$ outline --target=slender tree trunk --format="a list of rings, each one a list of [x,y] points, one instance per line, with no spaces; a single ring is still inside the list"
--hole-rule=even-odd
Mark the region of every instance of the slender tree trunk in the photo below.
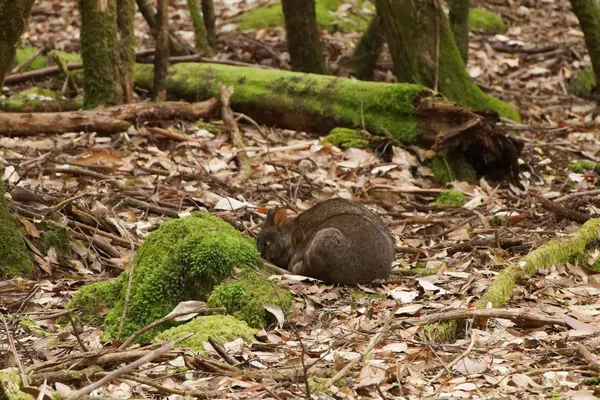
[[[119,48],[117,34],[116,0],[79,0],[79,4],[82,22],[80,38],[84,70],[84,108],[91,108],[103,105],[117,105],[122,103],[123,95],[121,82]]]
[[[206,28],[208,41],[211,46],[214,46],[216,43],[216,20],[213,0],[201,0],[202,8],[202,13],[204,17],[204,21]]]
[[[449,23],[440,6],[438,0],[376,0],[376,5],[383,24],[394,65],[394,73],[401,82],[417,83],[439,91],[447,98],[467,107],[479,110],[494,110],[505,116],[518,120],[519,116],[511,106],[482,92],[469,75],[449,27]]]
[[[133,100],[133,66],[135,62],[135,47],[134,20],[136,9],[136,5],[135,0],[117,0],[117,20],[119,35],[119,44],[121,63],[121,82],[123,93],[123,99],[125,103],[131,103]]]
[[[570,0],[573,11],[578,19],[582,30],[584,34],[586,44],[596,79],[596,87],[594,91],[595,96],[600,96],[600,92],[598,89],[598,82],[600,82],[600,4],[595,0]]]
[[[156,13],[152,6],[145,0],[136,0],[137,5],[140,12],[146,21],[155,40],[156,40],[157,36],[157,24],[155,16]],[[171,55],[176,56],[189,55],[194,53],[190,49],[177,38],[173,35],[169,35],[169,46]]]
[[[361,37],[354,51],[354,75],[361,80],[373,80],[375,66],[385,39],[381,18],[375,14],[366,32]]]
[[[468,59],[469,37],[469,24],[470,0],[449,0],[449,18],[450,26],[460,52],[462,59],[466,63]]]
[[[329,74],[325,60],[320,35],[316,21],[315,0],[282,0],[282,5],[287,35],[288,50],[290,54],[292,69],[295,71],[322,74]]]
[[[0,2],[0,19],[3,23],[3,27],[0,30],[0,87],[2,86],[5,76],[9,69],[16,53],[17,44],[23,33],[28,22],[34,0],[4,0]]]
[[[200,0],[187,0],[189,9],[193,24],[194,28],[195,38],[195,46],[197,51],[202,55],[206,57],[213,57],[212,50],[209,44],[205,22],[200,10],[198,2]]]
[[[157,26],[156,39],[156,46],[154,66],[154,82],[153,101],[163,101],[166,99],[167,77],[167,72],[169,60],[169,48],[168,13],[168,0],[158,0],[157,5],[157,9],[156,22]]]

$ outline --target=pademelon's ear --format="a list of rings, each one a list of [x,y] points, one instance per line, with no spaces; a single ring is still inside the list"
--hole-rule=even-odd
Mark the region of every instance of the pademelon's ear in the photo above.
[[[278,208],[278,209],[274,211],[273,218],[273,223],[278,226],[280,226],[284,224],[287,220],[287,212],[285,208]]]
[[[293,231],[292,236],[292,245],[294,248],[298,247],[303,243],[304,239],[304,234],[302,229],[301,228],[297,228]]]

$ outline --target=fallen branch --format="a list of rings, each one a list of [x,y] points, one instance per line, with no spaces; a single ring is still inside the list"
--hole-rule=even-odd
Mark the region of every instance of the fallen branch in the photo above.
[[[598,373],[600,373],[600,363],[597,357],[588,350],[583,344],[579,343],[578,345],[577,343],[577,350],[578,354],[584,358],[588,363],[588,367],[592,370]]]
[[[245,146],[238,126],[230,106],[230,99],[234,91],[233,87],[227,87],[221,84],[219,91],[219,98],[221,106],[221,117],[225,125],[231,136],[233,144],[237,150],[237,158],[240,171],[237,177],[240,183],[245,181],[252,175],[252,166],[245,150]]]
[[[557,215],[572,221],[580,223],[584,223],[588,221],[592,216],[578,212],[578,211],[566,208],[555,203],[545,198],[541,195],[537,193],[533,193],[533,197],[535,197],[537,201],[539,201],[543,207],[545,209]]]
[[[137,103],[105,108],[100,108],[84,111],[77,111],[58,113],[0,113],[0,135],[25,136],[46,133],[58,133],[88,131],[108,134],[124,132],[133,124],[149,121],[178,119],[195,120],[209,117],[217,110],[218,102],[215,98],[206,101],[197,103],[173,102],[149,103]]]
[[[544,315],[528,311],[517,309],[500,309],[487,308],[483,309],[478,309],[456,310],[445,312],[430,314],[418,317],[404,319],[398,322],[398,324],[426,325],[427,324],[451,321],[465,320],[475,318],[496,318],[507,319],[512,321],[519,325],[525,322],[534,322],[544,324],[550,324],[560,326],[568,326],[568,324],[561,318]]]
[[[447,255],[452,255],[458,252],[470,252],[473,248],[480,247],[487,247],[492,246],[499,245],[500,248],[505,249],[523,244],[523,240],[517,239],[506,239],[500,240],[498,244],[496,238],[489,238],[487,239],[475,239],[462,243],[453,246],[447,250]]]

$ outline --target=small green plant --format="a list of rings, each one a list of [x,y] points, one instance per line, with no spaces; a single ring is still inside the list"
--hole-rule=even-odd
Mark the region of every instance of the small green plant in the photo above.
[[[338,147],[343,149],[348,148],[365,148],[369,146],[369,141],[363,138],[358,130],[345,128],[333,128],[327,136],[324,137],[324,140]]]
[[[452,188],[451,190],[445,190],[440,193],[437,197],[435,201],[436,204],[441,205],[451,206],[455,206],[459,207],[464,205],[467,200],[465,195],[461,192]]]
[[[484,9],[475,8],[470,10],[469,17],[469,25],[471,29],[481,30],[488,33],[500,33],[506,31],[507,27],[501,17],[495,13]]]

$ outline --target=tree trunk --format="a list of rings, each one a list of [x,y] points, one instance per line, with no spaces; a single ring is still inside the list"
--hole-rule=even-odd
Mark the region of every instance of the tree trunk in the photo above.
[[[0,3],[0,20],[4,23],[3,27],[0,31],[0,87],[2,86],[5,77],[14,59],[18,42],[26,27],[31,11],[32,6],[35,0],[5,0]]]
[[[123,97],[121,82],[119,48],[117,37],[117,31],[116,0],[79,0],[79,5],[82,23],[80,36],[81,46],[81,52],[84,68],[84,108],[91,108],[99,106],[121,104]]]
[[[595,96],[600,96],[598,89],[598,82],[600,82],[600,4],[595,0],[570,0],[573,11],[577,17],[584,35],[586,44],[591,61],[594,74],[596,78],[596,86],[594,91]]]
[[[166,100],[167,77],[167,72],[169,60],[169,46],[168,39],[169,35],[168,28],[168,0],[158,0],[157,5],[157,9],[156,24],[157,22],[156,47],[154,65],[154,77],[153,100],[156,101],[162,101]]]
[[[470,0],[449,0],[449,20],[451,29],[463,60],[466,64],[468,59],[469,37],[469,22]]]
[[[156,13],[152,6],[145,0],[135,0],[141,13],[149,27],[152,34],[156,41],[157,25],[155,15]],[[169,35],[169,44],[170,54],[174,56],[178,56],[194,54],[191,50],[176,37],[173,35]]]
[[[135,45],[134,20],[136,9],[136,5],[135,0],[117,0],[117,22],[119,35],[121,66],[121,82],[123,93],[123,99],[125,103],[131,103],[133,100],[133,67],[135,63]]]
[[[202,0],[202,13],[204,18],[204,22],[206,27],[208,41],[211,46],[214,46],[216,43],[216,20],[213,0]]]
[[[361,37],[354,51],[354,76],[361,80],[373,80],[375,66],[385,39],[381,19],[378,15],[375,15],[372,20],[366,32]]]
[[[32,277],[36,272],[36,268],[31,259],[27,250],[26,244],[20,231],[18,228],[17,221],[14,216],[10,213],[6,199],[4,195],[4,188],[2,179],[3,171],[1,167],[2,160],[0,158],[0,256],[0,280],[6,280],[17,276],[26,277]]]
[[[401,82],[417,83],[438,90],[446,97],[464,106],[479,110],[493,110],[505,117],[519,121],[520,117],[512,106],[485,94],[478,88],[469,75],[455,42],[447,20],[437,0],[377,0],[376,3],[379,14],[382,18],[387,40],[394,64],[394,73]]]
[[[206,57],[213,57],[212,50],[209,44],[205,22],[200,10],[198,3],[199,0],[187,0],[190,13],[193,24],[195,36],[195,46],[198,53]]]
[[[320,35],[316,21],[315,0],[282,0],[282,5],[287,36],[288,51],[290,55],[292,68],[295,71],[322,74],[329,74],[325,60]]]

